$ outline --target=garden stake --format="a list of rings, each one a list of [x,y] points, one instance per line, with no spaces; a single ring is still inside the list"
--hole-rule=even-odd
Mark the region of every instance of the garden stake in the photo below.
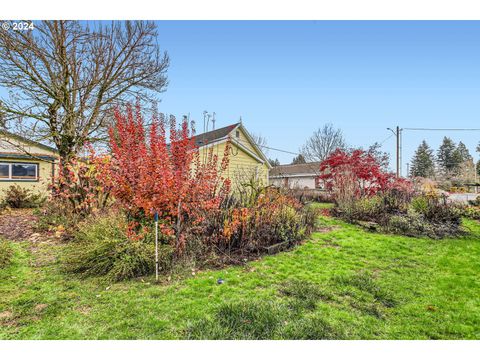
[[[158,212],[155,212],[154,218],[155,222],[155,272],[156,280],[158,283]]]

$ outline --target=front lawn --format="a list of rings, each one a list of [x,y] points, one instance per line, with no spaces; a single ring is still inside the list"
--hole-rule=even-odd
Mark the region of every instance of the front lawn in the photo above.
[[[408,339],[480,339],[480,223],[466,220],[465,224],[471,231],[468,236],[455,239],[433,240],[369,233],[353,225],[329,218],[320,218],[321,226],[330,228],[314,234],[310,240],[288,252],[265,257],[242,266],[213,271],[193,272],[186,277],[164,281],[162,285],[154,284],[152,277],[111,284],[102,278],[84,279],[62,273],[56,259],[63,246],[58,244],[18,242],[12,243],[14,250],[13,263],[0,271],[0,339],[152,339],[243,338]],[[219,278],[224,280],[224,284],[216,284]]]

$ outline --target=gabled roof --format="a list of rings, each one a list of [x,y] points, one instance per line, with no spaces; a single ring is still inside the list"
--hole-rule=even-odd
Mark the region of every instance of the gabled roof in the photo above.
[[[236,128],[241,124],[236,122],[235,124],[229,125],[222,128],[217,129],[200,134],[194,136],[195,144],[196,146],[201,147],[207,145],[211,143],[225,138]]]
[[[233,136],[231,136],[232,143],[238,146],[244,151],[248,153],[259,161],[265,163],[270,170],[271,166],[267,158],[263,152],[259,147],[254,141],[248,132],[245,128],[242,123],[236,123],[224,127],[200,134],[194,136],[194,140],[196,145],[200,148],[209,145],[213,143],[222,141],[226,141],[229,135],[236,129],[241,128],[241,129],[259,156],[256,155],[243,144]]]
[[[58,153],[58,150],[52,147],[43,144],[36,141],[31,140],[19,135],[10,132],[5,130],[0,129],[0,136],[3,136],[11,138],[32,146],[35,146],[54,153]]]
[[[309,162],[311,163],[300,164],[284,165],[276,166],[271,169],[269,174],[270,176],[285,177],[296,175],[297,176],[312,176],[319,175],[320,171],[319,169],[320,165],[320,162]]]

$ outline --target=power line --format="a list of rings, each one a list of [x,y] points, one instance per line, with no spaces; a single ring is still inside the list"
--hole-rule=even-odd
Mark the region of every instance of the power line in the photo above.
[[[295,155],[300,155],[300,153],[297,153],[285,150],[269,147],[264,145],[260,145],[256,144],[257,146],[271,150],[277,151],[290,154]]]
[[[423,131],[480,131],[480,128],[436,128],[403,128],[400,130],[404,130]]]
[[[255,145],[259,147],[265,148],[271,150],[277,151],[294,155],[300,155],[300,153],[297,153],[286,150],[270,147],[265,145],[261,145],[254,142]],[[239,142],[247,144],[248,143],[240,139],[234,139]]]
[[[381,147],[386,141],[387,141],[395,135],[393,134],[392,134],[389,136],[381,142],[379,143]]]

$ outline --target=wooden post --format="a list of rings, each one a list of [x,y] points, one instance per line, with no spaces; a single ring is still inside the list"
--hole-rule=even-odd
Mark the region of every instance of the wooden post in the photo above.
[[[398,127],[397,125],[395,135],[396,133],[396,177],[399,178],[400,176],[400,132],[399,125]]]

